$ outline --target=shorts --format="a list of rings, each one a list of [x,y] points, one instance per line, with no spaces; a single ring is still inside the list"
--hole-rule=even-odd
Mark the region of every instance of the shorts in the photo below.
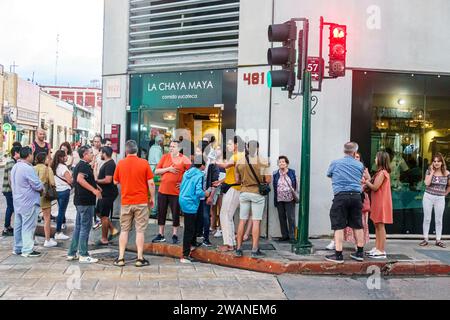
[[[136,232],[143,233],[147,229],[149,220],[149,210],[147,204],[140,204],[138,205],[122,205],[121,210],[120,223],[121,227],[121,231],[127,232],[131,231],[132,227],[133,221],[135,222]]]
[[[348,227],[355,229],[363,229],[362,220],[362,209],[361,194],[358,192],[349,192],[345,193],[340,193],[334,196],[333,203],[330,210],[331,230],[342,230]]]
[[[98,200],[97,205],[96,211],[100,217],[108,217],[112,216],[114,202],[115,200],[115,198],[103,198]]]
[[[179,197],[175,195],[170,195],[158,193],[158,225],[161,226],[165,225],[167,217],[167,215],[169,205],[172,213],[173,227],[180,227],[180,213],[181,211],[179,203]]]
[[[261,221],[264,213],[265,203],[266,197],[259,194],[246,192],[241,192],[239,197],[240,203],[240,220],[249,220],[250,210],[252,214],[252,220]]]

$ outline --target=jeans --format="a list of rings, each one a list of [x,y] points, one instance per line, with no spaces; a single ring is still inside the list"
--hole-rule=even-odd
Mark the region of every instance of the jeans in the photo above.
[[[203,207],[203,236],[204,240],[202,241],[209,241],[210,227],[211,222],[210,217],[211,206],[206,204],[206,200]]]
[[[3,196],[4,195],[6,199],[7,205],[5,216],[5,222],[4,226],[6,230],[7,229],[11,227],[11,218],[14,211],[13,199],[12,192],[3,192]]]
[[[27,212],[15,212],[14,235],[14,251],[17,253],[23,253],[27,254],[33,252],[34,244],[34,236],[37,224],[38,217],[40,210],[40,205],[35,205]]]
[[[60,233],[62,229],[62,224],[64,223],[66,211],[69,203],[70,195],[70,189],[61,192],[57,192],[58,198],[57,197],[58,205],[58,211],[57,222],[56,233]]]
[[[76,206],[77,213],[76,218],[75,227],[71,244],[68,253],[69,256],[75,256],[79,249],[79,255],[85,257],[89,255],[88,250],[88,246],[89,234],[92,227],[93,218],[94,214],[95,206]]]
[[[197,218],[196,217],[196,222],[195,233],[196,237],[201,237],[203,234],[203,216],[204,212],[205,200],[200,200],[199,206],[196,214]]]
[[[183,246],[183,256],[186,257],[190,255],[190,247],[196,244],[196,228],[197,214],[184,214],[184,225]]]

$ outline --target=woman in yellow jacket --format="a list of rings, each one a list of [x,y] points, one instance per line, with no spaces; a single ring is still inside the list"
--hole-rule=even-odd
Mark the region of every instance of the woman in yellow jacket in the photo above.
[[[42,183],[47,183],[51,186],[55,186],[55,182],[54,175],[52,169],[48,165],[48,159],[47,154],[43,153],[39,153],[36,157],[36,165],[34,168]],[[47,200],[42,194],[40,199],[42,212],[44,217],[44,228],[45,238],[44,247],[53,247],[57,246],[57,242],[51,238],[51,201]]]

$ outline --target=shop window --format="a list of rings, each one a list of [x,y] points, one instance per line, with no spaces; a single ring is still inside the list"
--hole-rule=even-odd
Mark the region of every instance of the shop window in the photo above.
[[[181,143],[185,148],[189,148],[192,150],[184,150],[187,154],[199,151],[203,137],[208,136],[215,136],[217,142],[220,146],[221,141],[222,119],[222,112],[221,108],[211,107],[199,107],[197,108],[159,109],[141,109],[140,114],[138,127],[139,137],[138,136],[141,157],[148,158],[148,153],[151,147],[155,143],[155,139],[158,135],[162,135],[164,139],[164,153],[168,152],[169,144],[172,139],[181,140],[185,140]]]
[[[177,114],[176,109],[159,110],[155,110],[142,110],[140,114],[138,133],[139,131],[139,141],[140,153],[142,158],[148,158],[148,153],[151,147],[155,142],[155,138],[161,134],[164,138],[164,151],[168,153],[168,148],[171,140],[175,137],[175,133],[177,121]]]
[[[374,159],[377,151],[384,150],[389,153],[391,160],[391,183],[394,214],[394,224],[386,227],[389,234],[422,234],[423,211],[422,202],[425,187],[424,180],[425,174],[432,161],[433,155],[437,152],[443,153],[448,168],[450,164],[450,93],[448,89],[450,85],[450,77],[425,75],[398,74],[388,73],[353,71],[352,139],[358,142],[366,165],[373,173],[375,169]],[[443,234],[450,234],[450,225],[445,222],[450,220],[450,211],[447,197],[444,215],[444,225]],[[431,225],[430,234],[434,233],[434,217]]]

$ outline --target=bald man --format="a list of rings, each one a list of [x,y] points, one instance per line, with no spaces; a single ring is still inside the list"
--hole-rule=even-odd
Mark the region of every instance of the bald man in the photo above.
[[[37,154],[41,153],[42,152],[46,153],[50,161],[51,159],[51,147],[49,143],[45,141],[46,133],[42,128],[38,128],[36,132],[36,137],[31,146],[33,153],[34,159],[36,159]]]

